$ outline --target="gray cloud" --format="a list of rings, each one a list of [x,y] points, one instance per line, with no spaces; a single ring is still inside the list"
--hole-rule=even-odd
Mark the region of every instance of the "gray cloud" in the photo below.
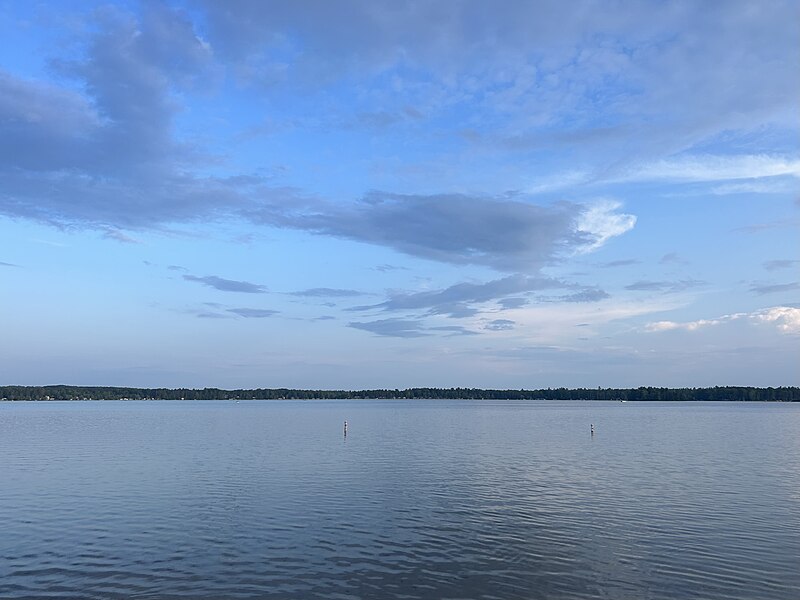
[[[779,260],[773,260],[764,262],[763,266],[766,270],[771,271],[790,268],[796,265],[800,265],[800,260],[795,260],[781,259]]]
[[[250,308],[231,308],[226,311],[245,318],[266,318],[278,313],[278,311],[266,309]]]
[[[425,310],[428,315],[445,315],[456,318],[472,316],[479,312],[470,304],[481,304],[521,293],[548,289],[570,287],[566,283],[551,278],[520,275],[513,275],[484,283],[460,283],[444,289],[408,294],[394,294],[387,301],[373,305],[357,307],[353,310],[379,309],[389,311]]]
[[[423,322],[419,320],[388,319],[366,322],[352,322],[348,324],[348,327],[354,328],[370,332],[376,335],[390,337],[411,338],[429,335],[425,330]]]
[[[800,289],[800,282],[789,282],[791,283],[767,285],[752,285],[750,290],[760,295],[785,292]]]
[[[112,240],[117,241],[121,243],[132,244],[138,244],[142,242],[118,230],[112,230],[114,229],[106,231],[103,237]]]
[[[578,292],[561,297],[562,300],[566,302],[583,303],[597,302],[611,297],[608,293],[600,289],[585,289]]]
[[[216,276],[202,276],[184,275],[183,279],[189,281],[200,283],[206,286],[222,291],[231,292],[254,293],[264,293],[268,290],[262,285],[256,284],[244,281],[239,281],[226,279]]]
[[[5,267],[19,267],[19,265],[14,264],[0,261],[0,266]]]
[[[501,331],[510,330],[514,328],[516,324],[515,321],[506,319],[497,319],[492,321],[491,321],[484,326],[485,329],[495,331]]]
[[[427,331],[445,332],[449,334],[449,335],[445,337],[461,336],[468,336],[479,335],[479,333],[477,332],[461,326],[438,326],[434,327],[429,327]]]
[[[387,272],[399,270],[408,270],[408,267],[397,266],[389,264],[382,264],[374,267],[372,269],[381,272]]]
[[[117,239],[116,228],[138,229],[227,213],[242,205],[248,184],[237,179],[192,176],[191,167],[208,164],[209,158],[192,145],[174,140],[171,131],[177,107],[172,93],[192,87],[212,59],[207,47],[194,33],[190,21],[180,13],[154,3],[146,3],[139,21],[123,11],[107,7],[94,13],[91,36],[85,40],[86,58],[74,61],[56,60],[52,66],[62,77],[74,80],[86,95],[73,91],[76,86],[62,87],[19,78],[0,70],[0,213],[48,222],[101,228]]]
[[[660,259],[659,264],[674,264],[685,265],[689,263],[676,252],[671,252],[666,254]]]
[[[677,281],[658,281],[640,280],[624,287],[625,289],[633,291],[650,291],[673,292],[677,292],[706,285],[706,282],[701,280],[688,279]]]
[[[411,338],[429,336],[441,332],[448,337],[455,336],[465,336],[478,335],[478,333],[462,326],[426,326],[423,320],[415,319],[397,319],[393,318],[368,322],[350,322],[347,327],[359,329],[381,336],[388,337]]]
[[[765,122],[793,123],[799,81],[785,77],[787,49],[797,46],[794,3],[778,0],[753,10],[750,2],[739,0],[700,6],[632,0],[623,10],[600,11],[592,0],[569,2],[505,2],[498,8],[476,0],[456,3],[382,2],[340,1],[333,6],[313,2],[265,3],[258,0],[238,0],[235,10],[212,0],[195,0],[205,13],[207,35],[216,52],[239,64],[238,76],[273,93],[282,86],[302,86],[313,91],[354,74],[372,80],[396,68],[393,89],[380,95],[384,113],[366,121],[393,122],[404,105],[423,106],[423,113],[435,115],[480,89],[482,101],[474,120],[501,139],[543,143],[549,152],[558,142],[579,153],[581,146],[610,163],[655,152],[672,153],[726,130],[746,129]],[[558,122],[568,122],[575,131],[562,134],[562,140],[540,140]],[[498,128],[498,115],[511,116]],[[598,127],[597,113],[608,115]],[[303,51],[287,52],[287,45]]]
[[[534,272],[562,253],[570,253],[597,243],[605,233],[579,230],[579,220],[586,210],[583,206],[564,203],[548,206],[540,206],[521,199],[458,195],[401,195],[374,191],[358,203],[342,206],[318,202],[301,207],[297,211],[286,210],[286,205],[271,205],[249,213],[252,219],[267,224],[287,227],[389,247],[402,253],[448,263],[485,265],[502,271],[521,272]]]
[[[312,297],[317,298],[321,297],[326,298],[339,298],[354,297],[366,295],[364,292],[360,292],[356,290],[347,289],[325,288],[313,288],[300,291],[291,292],[290,295],[302,297]]]
[[[641,263],[636,259],[623,259],[603,263],[599,263],[598,266],[602,268],[613,268],[627,266]]]
[[[514,297],[509,298],[502,298],[497,301],[504,309],[512,309],[519,308],[529,303],[528,299],[524,298]]]
[[[70,88],[28,81],[0,71],[0,213],[58,224],[100,228],[121,241],[120,229],[137,230],[218,217],[248,218],[259,224],[295,229],[388,247],[406,254],[453,264],[478,264],[509,272],[534,272],[557,257],[604,240],[604,232],[580,231],[579,221],[586,208],[576,204],[536,205],[523,196],[403,195],[377,192],[350,204],[324,202],[293,189],[270,186],[268,178],[244,175],[226,177],[200,176],[194,173],[219,158],[204,154],[199,146],[172,136],[178,106],[174,94],[196,87],[213,72],[214,54],[196,34],[186,14],[148,3],[139,19],[116,9],[98,11],[84,60],[54,61],[54,68],[86,92],[84,96]],[[251,9],[262,16],[261,7],[244,4],[235,16],[223,16],[212,6],[208,7],[211,31],[228,17],[246,40],[250,22],[238,20]],[[325,10],[319,4],[311,13],[287,11],[287,19],[317,19]],[[415,120],[422,114],[406,102],[400,112]],[[352,6],[353,12],[366,18],[362,7]],[[336,8],[337,21],[345,7]]]
[[[167,268],[168,270],[182,272],[187,272],[188,270],[187,268],[179,265],[169,265]]]

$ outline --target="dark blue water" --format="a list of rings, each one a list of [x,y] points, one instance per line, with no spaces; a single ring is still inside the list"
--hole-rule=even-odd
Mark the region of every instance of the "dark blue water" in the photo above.
[[[800,405],[441,401],[294,401],[0,403],[0,598],[429,598],[800,599]],[[350,423],[346,439],[341,428],[345,419]]]

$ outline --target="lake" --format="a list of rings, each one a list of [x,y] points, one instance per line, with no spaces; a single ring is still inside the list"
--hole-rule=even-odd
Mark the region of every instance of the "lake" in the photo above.
[[[201,401],[0,403],[0,598],[303,598],[443,599],[447,598],[800,599],[800,404],[495,401],[342,401]]]

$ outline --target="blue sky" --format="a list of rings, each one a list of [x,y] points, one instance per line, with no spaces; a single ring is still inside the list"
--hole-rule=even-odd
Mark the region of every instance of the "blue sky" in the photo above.
[[[800,385],[800,70],[800,6],[795,2],[489,2],[188,0],[177,2],[0,2],[0,382],[7,384],[347,388],[429,386],[526,387]]]

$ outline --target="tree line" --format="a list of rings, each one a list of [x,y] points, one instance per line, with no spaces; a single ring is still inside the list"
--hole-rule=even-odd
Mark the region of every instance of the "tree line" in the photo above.
[[[144,388],[52,385],[48,386],[0,386],[0,400],[9,401],[131,400],[170,400],[329,399],[465,399],[549,400],[660,401],[743,401],[800,402],[800,387],[747,387],[725,386],[705,388],[671,388],[649,387],[627,388],[560,388],[505,390],[470,388],[427,388],[355,390],[311,390],[280,388],[269,388],[226,390],[215,388],[192,389],[186,388]]]

